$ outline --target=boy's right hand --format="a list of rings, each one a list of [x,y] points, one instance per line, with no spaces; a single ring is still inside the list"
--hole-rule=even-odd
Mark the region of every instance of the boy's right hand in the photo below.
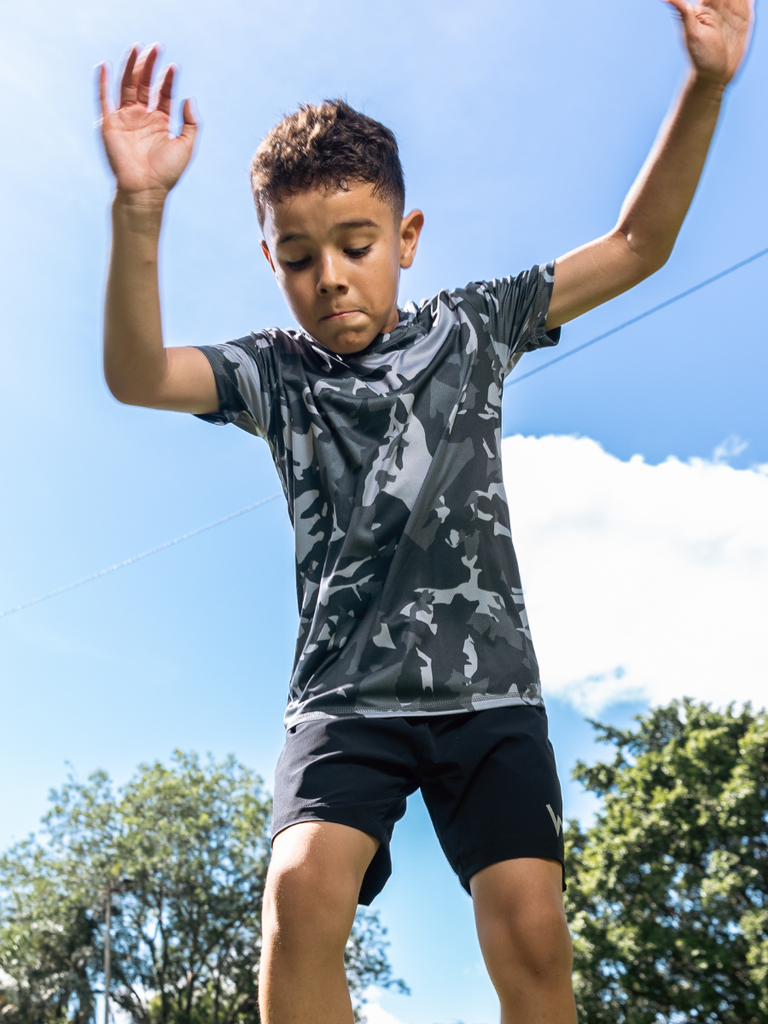
[[[109,97],[109,75],[106,63],[99,66],[99,94],[101,110],[101,133],[108,161],[116,179],[118,193],[126,197],[147,197],[162,202],[181,176],[191,157],[198,125],[192,111],[191,99],[184,100],[182,113],[183,125],[178,136],[169,135],[174,65],[167,67],[161,75],[153,102],[150,106],[152,76],[160,47],[156,44],[141,52],[135,45],[128,55],[121,80],[119,106],[114,110]]]
[[[169,134],[174,67],[170,66],[161,74],[151,102],[152,75],[160,48],[155,45],[141,52],[135,46],[128,55],[121,81],[119,106],[114,110],[108,97],[108,69],[103,64],[99,70],[101,129],[108,161],[116,177],[117,190],[112,210],[113,234],[105,302],[104,363],[106,381],[114,396],[123,403],[196,413],[210,413],[218,410],[219,402],[215,378],[205,354],[193,347],[164,348],[157,265],[164,201],[186,167],[192,154],[197,127],[189,99],[183,104],[183,125],[178,137]]]

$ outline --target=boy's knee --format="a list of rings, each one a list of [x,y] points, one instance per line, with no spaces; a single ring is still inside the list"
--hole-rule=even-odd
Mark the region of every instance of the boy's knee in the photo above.
[[[275,845],[267,876],[263,908],[263,926],[266,939],[278,939],[281,945],[314,944],[319,941],[329,949],[344,948],[354,920],[361,880],[359,867],[354,862],[346,864],[322,843],[288,841]]]
[[[292,951],[301,953],[321,949],[327,954],[334,955],[343,950],[353,923],[357,899],[350,896],[348,887],[327,878],[310,863],[282,864],[268,873],[263,905],[262,928],[265,943],[278,947],[285,953]]]
[[[531,976],[538,978],[551,978],[565,974],[570,976],[572,969],[572,943],[564,913],[558,907],[552,907],[524,923],[523,929],[514,929],[514,943],[522,965]]]
[[[559,887],[559,865],[519,861],[498,865],[472,883],[479,936],[486,960],[505,971],[513,964],[516,975],[522,973],[532,979],[551,980],[559,976],[570,975],[572,963],[572,945]]]
[[[265,895],[265,903],[270,903],[278,913],[298,912],[307,914],[314,907],[343,907],[356,900],[355,883],[342,869],[337,872],[329,870],[328,865],[318,861],[309,851],[306,855],[272,860],[267,875]]]
[[[485,936],[484,951],[487,957],[499,963],[515,963],[517,972],[523,972],[532,979],[540,981],[550,981],[561,976],[570,976],[572,968],[572,944],[563,909],[555,902],[531,905],[517,901],[512,905],[501,901],[491,919],[486,921],[484,929]]]

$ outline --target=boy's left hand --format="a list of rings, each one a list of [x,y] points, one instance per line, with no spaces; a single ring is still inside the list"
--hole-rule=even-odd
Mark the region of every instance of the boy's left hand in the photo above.
[[[723,87],[728,84],[736,72],[746,51],[753,20],[753,3],[749,0],[708,0],[696,6],[683,0],[665,0],[679,14],[683,29],[685,44],[695,73],[701,79]]]

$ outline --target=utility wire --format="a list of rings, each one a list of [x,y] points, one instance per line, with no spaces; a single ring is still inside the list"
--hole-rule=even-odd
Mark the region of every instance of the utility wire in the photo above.
[[[646,311],[626,321],[604,333],[564,353],[521,375],[510,378],[504,383],[504,388],[515,385],[528,378],[554,365],[648,317],[694,293],[710,285],[724,277],[768,254],[768,247],[760,251]]]
[[[38,597],[0,612],[0,619],[76,588],[180,543],[275,500],[280,496],[279,492],[137,555]],[[767,247],[709,278],[624,322],[608,331],[519,376],[506,380],[504,388],[514,385],[554,365],[648,317],[719,280],[768,254]]]
[[[1,618],[22,610],[65,592],[76,588],[164,550],[247,513],[276,499],[281,496],[281,491],[207,524],[139,554],[131,557],[104,569],[31,600],[10,608],[0,613]]]

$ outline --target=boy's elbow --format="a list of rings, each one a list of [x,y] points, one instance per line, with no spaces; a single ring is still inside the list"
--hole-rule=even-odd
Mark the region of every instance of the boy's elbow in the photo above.
[[[161,398],[167,379],[167,361],[163,349],[161,361],[141,359],[126,359],[122,353],[115,353],[109,346],[105,346],[103,365],[105,382],[112,396],[121,404],[145,407],[154,407]]]
[[[147,395],[146,389],[136,385],[136,383],[125,379],[119,375],[111,374],[105,368],[105,382],[110,393],[118,402],[125,405],[145,407],[153,405],[151,397]]]
[[[642,279],[644,279],[651,276],[663,268],[670,258],[672,251],[672,245],[667,246],[662,246],[646,259],[646,264]]]
[[[128,399],[126,392],[122,385],[118,382],[111,379],[109,374],[105,372],[104,377],[107,387],[112,397],[122,404],[132,404]]]
[[[632,280],[631,286],[637,285],[660,270],[667,262],[671,255],[674,242],[666,239],[661,239],[649,241],[637,237],[636,233],[620,227],[614,232],[620,245],[624,248]]]
[[[126,386],[126,382],[120,374],[116,374],[105,362],[104,369],[104,379],[108,389],[113,398],[122,404],[135,404],[130,397],[130,388]]]

